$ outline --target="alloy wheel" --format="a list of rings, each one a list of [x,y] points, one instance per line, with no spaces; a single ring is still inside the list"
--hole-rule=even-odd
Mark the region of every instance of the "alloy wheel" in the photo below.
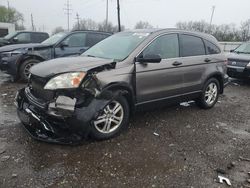
[[[208,105],[212,105],[216,100],[218,93],[218,88],[216,84],[216,83],[213,82],[209,84],[206,90],[205,95],[205,100]]]
[[[120,126],[123,120],[124,116],[124,110],[122,105],[117,101],[112,101],[110,104],[105,107],[102,114],[94,121],[94,125],[97,130],[102,133],[107,134],[111,133],[117,130]]]

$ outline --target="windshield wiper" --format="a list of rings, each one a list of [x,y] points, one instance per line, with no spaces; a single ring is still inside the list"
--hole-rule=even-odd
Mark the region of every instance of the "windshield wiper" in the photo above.
[[[240,53],[243,54],[250,54],[250,52],[237,51],[234,51],[235,53],[240,54]]]
[[[98,58],[96,56],[92,55],[87,55],[87,57],[91,57]]]

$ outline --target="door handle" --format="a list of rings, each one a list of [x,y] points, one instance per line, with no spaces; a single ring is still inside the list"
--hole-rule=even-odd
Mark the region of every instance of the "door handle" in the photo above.
[[[182,62],[176,61],[171,65],[177,66],[182,65]]]
[[[208,63],[209,62],[211,62],[211,59],[207,58],[204,60],[204,61]]]

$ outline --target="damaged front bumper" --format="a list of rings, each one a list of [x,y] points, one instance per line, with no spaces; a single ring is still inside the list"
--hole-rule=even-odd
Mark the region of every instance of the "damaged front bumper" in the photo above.
[[[55,100],[48,102],[44,102],[38,99],[33,95],[28,87],[19,90],[17,94],[15,99],[15,103],[17,107],[17,111],[19,118],[23,124],[25,128],[30,134],[34,138],[43,141],[62,144],[76,144],[80,143],[83,139],[87,137],[90,131],[93,119],[94,119],[99,115],[102,110],[112,99],[98,98],[94,97],[90,100],[84,101],[77,97],[72,99],[72,98],[65,96],[57,96]],[[79,103],[80,99],[82,101]]]

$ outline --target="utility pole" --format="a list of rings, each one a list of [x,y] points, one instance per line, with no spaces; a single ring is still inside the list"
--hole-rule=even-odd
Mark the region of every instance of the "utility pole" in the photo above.
[[[215,9],[215,6],[212,6],[212,12],[211,16],[209,29],[211,33],[212,28],[210,27],[212,27],[212,23]]]
[[[109,0],[107,0],[106,3],[106,31],[108,28],[108,12],[109,6],[108,8],[109,4]]]
[[[32,27],[32,31],[35,31],[35,28],[33,19],[33,15],[31,13],[31,21]]]
[[[118,21],[118,31],[121,32],[121,28],[120,17],[120,4],[119,0],[117,0],[117,7]]]
[[[8,22],[10,22],[10,8],[9,1],[7,1],[8,14]]]
[[[80,29],[80,18],[78,13],[76,13],[77,27],[79,31]]]
[[[65,13],[67,16],[68,32],[70,29],[70,25],[69,27],[70,23],[69,19],[71,14],[72,9],[69,7],[71,7],[71,3],[70,5],[69,0],[67,0],[67,4],[66,2],[64,10],[67,11]]]

